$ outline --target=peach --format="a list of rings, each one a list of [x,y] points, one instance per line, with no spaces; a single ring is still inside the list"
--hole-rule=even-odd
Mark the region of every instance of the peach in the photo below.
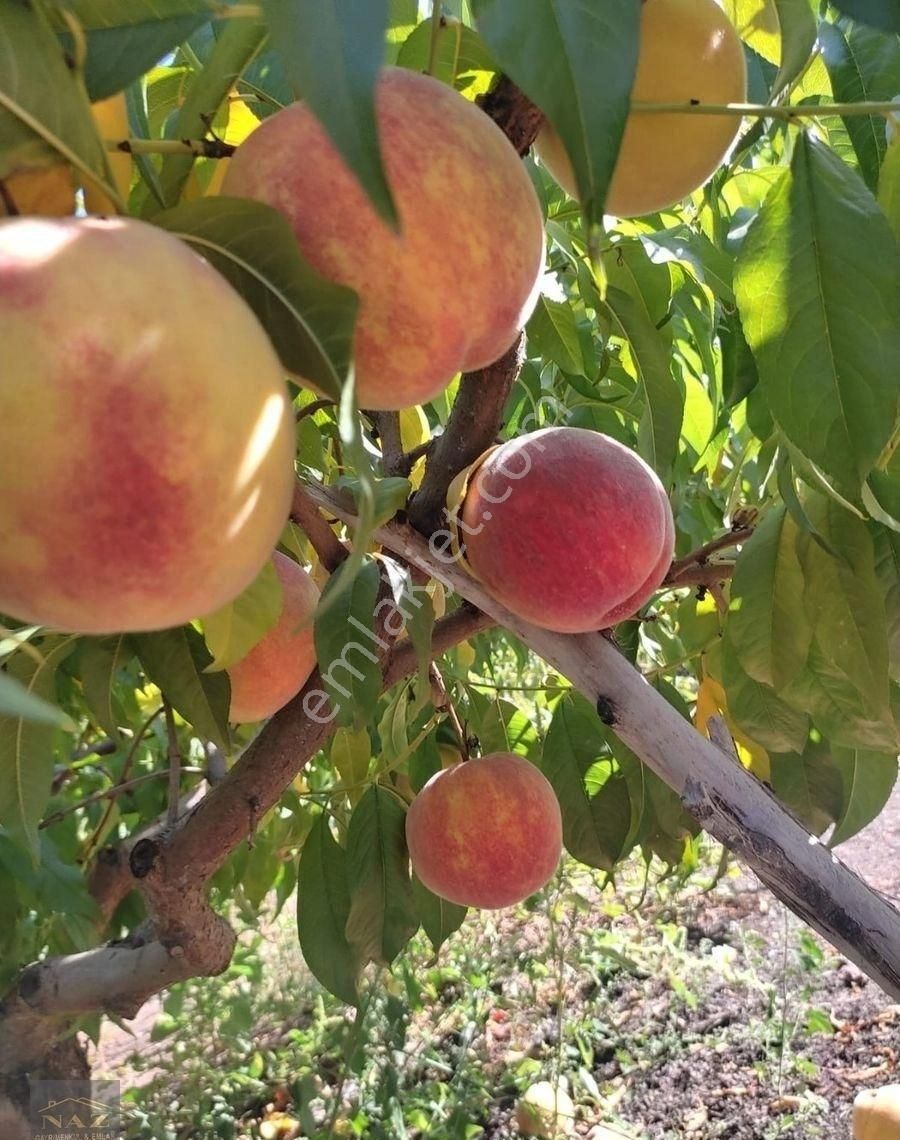
[[[746,101],[746,63],[739,35],[715,0],[643,0],[638,61],[631,97],[633,101],[663,103],[725,103]],[[651,113],[636,111],[629,115],[605,205],[606,213],[628,217],[659,211],[677,202],[705,183],[721,163],[740,126],[740,117],[687,113]],[[559,136],[549,124],[542,129],[535,149],[555,180],[573,197],[578,197],[574,171]]]
[[[282,587],[282,610],[277,622],[247,654],[227,670],[231,686],[230,721],[237,723],[256,721],[269,717],[285,705],[306,683],[316,664],[316,655],[313,638],[313,618],[320,596],[318,588],[310,575],[292,559],[277,551],[273,555],[274,566]]]
[[[0,341],[4,350],[0,377],[0,612],[19,619],[81,633],[140,631],[177,625],[227,604],[253,580],[274,548],[289,511],[293,477],[294,435],[290,404],[279,361],[254,313],[211,266],[170,233],[133,219],[19,219],[0,222]]]
[[[459,518],[460,537],[469,567],[493,596],[515,614],[543,628],[570,633],[601,629],[634,614],[659,587],[672,560],[675,527],[666,494],[655,473],[639,456],[608,436],[582,428],[547,428],[505,443],[489,454],[471,477]]]
[[[221,193],[256,199],[280,210],[291,224],[303,254],[324,277],[355,290],[361,299],[353,347],[360,406],[395,410],[425,402],[440,394],[458,371],[478,369],[491,363],[510,346],[532,310],[538,294],[544,249],[542,213],[533,186],[514,148],[489,117],[453,89],[428,76],[389,67],[382,72],[377,89],[377,117],[384,163],[401,222],[398,234],[379,216],[310,109],[295,103],[264,120],[232,157]]]
[[[413,870],[425,886],[441,897],[458,904],[480,908],[499,908],[515,904],[543,886],[554,873],[562,853],[562,826],[560,808],[552,786],[538,768],[522,757],[511,753],[495,753],[438,771],[424,786],[409,808],[406,820],[406,835]]]

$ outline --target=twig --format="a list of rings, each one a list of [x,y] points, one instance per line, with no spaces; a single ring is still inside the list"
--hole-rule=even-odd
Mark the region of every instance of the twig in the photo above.
[[[322,398],[313,401],[298,410],[295,417],[295,423],[299,424],[303,419],[320,411],[335,406],[335,400],[328,398]]]
[[[143,774],[104,790],[92,794],[44,818],[39,824],[39,829],[44,829],[63,820],[69,815],[90,805],[105,800],[115,800],[132,789],[146,782],[170,776],[170,769],[166,769]],[[180,773],[196,773],[203,774],[205,770],[195,766],[184,766],[179,768]]]
[[[707,566],[711,554],[740,545],[748,540],[754,532],[754,526],[742,526],[714,539],[679,559],[673,562],[663,584],[666,586],[699,584],[704,585],[710,584],[705,580],[696,581],[687,574],[692,568]],[[729,571],[722,575],[724,579],[729,576]]]
[[[206,139],[150,139],[128,138],[121,140],[105,140],[105,146],[108,151],[132,154],[172,154],[214,159],[230,158],[238,147],[216,138]]]
[[[454,703],[448,691],[440,670],[436,663],[432,661],[429,667],[429,674],[432,684],[432,703],[436,709],[445,710],[457,737],[461,754],[465,762],[470,758],[467,735],[464,730]]]
[[[163,703],[168,741],[167,753],[170,765],[169,772],[168,802],[166,820],[166,826],[171,828],[177,820],[182,760],[172,706],[164,697]]]
[[[456,475],[480,456],[495,440],[509,393],[519,374],[524,358],[524,336],[522,332],[508,351],[494,363],[486,368],[463,376],[446,429],[435,441],[429,455],[424,478],[420,488],[410,499],[408,514],[410,521],[421,533],[431,534],[441,525],[448,487]]]
[[[407,478],[411,473],[413,468],[420,458],[429,454],[435,445],[436,439],[429,439],[401,455],[397,463],[398,469],[396,473]]]
[[[305,533],[316,552],[322,564],[329,573],[333,573],[348,555],[347,549],[335,534],[316,506],[308,496],[302,483],[297,481],[294,488],[290,517]]]
[[[787,121],[804,118],[841,117],[861,115],[900,115],[900,104],[889,102],[833,103],[822,105],[801,105],[779,104],[770,105],[741,103],[711,104],[690,101],[663,103],[635,101],[630,104],[630,111],[641,113],[679,113],[703,115],[766,118],[775,118]]]

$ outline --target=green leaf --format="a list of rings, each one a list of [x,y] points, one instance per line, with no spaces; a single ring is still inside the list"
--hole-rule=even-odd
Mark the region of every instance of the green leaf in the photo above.
[[[447,939],[460,928],[467,914],[467,907],[450,902],[436,895],[421,883],[417,876],[412,876],[412,891],[414,906],[422,926],[436,954]]]
[[[455,21],[445,20],[444,25],[439,32],[435,69],[430,74],[453,87],[458,76],[468,73],[481,71],[492,72],[496,70],[496,64],[483,42],[473,29]],[[432,21],[430,17],[420,23],[404,42],[397,57],[398,65],[414,71],[427,71],[431,53]]]
[[[206,138],[210,123],[238,79],[261,49],[266,39],[267,29],[261,21],[250,19],[229,19],[222,22],[221,30],[216,36],[215,47],[201,70],[195,71],[171,126],[172,138]],[[196,160],[193,155],[173,154],[164,157],[159,176],[159,182],[165,203],[172,207],[178,203]]]
[[[430,686],[428,671],[431,660],[431,640],[435,617],[433,603],[425,585],[416,585],[410,569],[392,558],[382,556],[382,579],[391,587],[393,612],[386,609],[384,623],[388,632],[399,634],[401,627],[407,634],[416,652],[418,665],[417,678],[419,697],[414,706],[416,710],[424,707],[430,696]],[[390,601],[384,602],[380,606],[390,606]]]
[[[283,608],[283,590],[273,561],[269,559],[251,585],[232,601],[214,613],[202,619],[204,637],[212,659],[205,671],[209,673],[227,669],[245,657],[277,623]]]
[[[337,722],[342,725],[363,726],[375,707],[381,687],[381,671],[373,620],[380,584],[379,567],[373,559],[364,562],[357,575],[348,583],[349,561],[344,563],[328,580],[316,616],[314,634],[317,658],[324,686],[337,713]]]
[[[900,252],[884,217],[861,180],[824,145],[803,134],[797,141],[791,166],[769,194],[739,253],[735,290],[746,336],[754,354],[768,408],[789,441],[830,478],[843,496],[853,501],[895,428],[900,400],[894,365],[900,357],[900,329],[896,317],[900,295]]]
[[[413,901],[405,836],[406,810],[393,793],[376,784],[368,790],[354,811],[348,827],[347,844],[348,875],[351,894],[351,907],[346,926],[347,937],[360,963],[371,961],[388,965],[400,953],[418,926]]]
[[[409,478],[393,477],[372,480],[371,489],[374,501],[374,527],[382,526],[405,507],[412,489]],[[336,481],[335,487],[350,490],[355,502],[360,503],[362,480],[348,476],[343,476]]]
[[[212,741],[226,753],[230,751],[228,720],[230,685],[226,673],[205,673],[211,659],[202,636],[190,626],[174,629],[133,635],[134,647],[149,680],[156,684],[170,703],[193,727],[201,738]]]
[[[39,852],[38,825],[50,795],[54,764],[54,748],[59,730],[59,720],[35,720],[25,716],[20,708],[19,715],[0,716],[0,824],[8,830],[12,838],[26,846],[36,860]],[[74,650],[77,639],[71,636],[46,641],[41,647],[42,661],[37,661],[29,654],[17,654],[5,667],[4,677],[17,683],[29,697],[46,704],[55,699],[57,666]],[[5,685],[8,696],[11,689]]]
[[[11,718],[59,727],[73,728],[71,720],[63,710],[31,691],[15,677],[4,671],[0,671],[0,718]]]
[[[895,681],[900,682],[900,533],[878,524],[870,524],[869,528],[874,544],[874,566],[884,600],[886,617],[886,634],[888,643],[890,676]]]
[[[200,14],[175,16],[165,19],[112,27],[101,27],[87,32],[87,55],[84,71],[84,79],[90,101],[94,102],[108,98],[140,78],[179,44],[183,42],[209,18],[208,9]],[[62,35],[62,42],[67,45],[73,43],[70,35]]]
[[[797,551],[798,527],[783,505],[769,511],[742,549],[737,561],[732,582],[727,625],[730,643],[739,656],[742,667],[749,676],[778,690],[804,669],[813,633],[804,605],[804,592],[807,586]]]
[[[780,66],[773,85],[773,92],[780,92],[798,77],[807,63],[816,43],[817,31],[816,22],[809,0],[774,0],[781,31],[781,47]]]
[[[834,6],[840,11],[862,23],[889,33],[900,33],[900,9],[895,0],[833,0]]]
[[[367,729],[339,728],[334,734],[329,752],[329,758],[336,769],[352,806],[356,805],[364,793],[372,752],[370,738]]]
[[[873,541],[864,523],[822,494],[808,498],[806,506],[811,519],[840,557],[833,557],[809,536],[800,534],[796,545],[805,581],[803,600],[816,642],[807,667],[844,717],[841,737],[829,714],[829,723],[819,723],[814,710],[810,710],[818,726],[833,742],[845,743],[853,725],[861,732],[863,721],[880,723],[886,727],[880,743],[890,742],[895,736],[890,708],[887,641],[884,599],[876,573]],[[860,746],[879,747],[860,737]]]
[[[829,748],[821,743],[811,741],[800,754],[784,754],[770,753],[770,777],[773,789],[780,800],[790,808],[813,835],[821,836],[841,813],[843,800],[842,779]]]
[[[396,225],[396,211],[380,156],[375,109],[375,85],[384,54],[384,39],[388,21],[388,0],[345,0],[338,6],[331,0],[263,0],[263,9],[269,25],[273,46],[280,56],[296,96],[308,103],[349,167],[355,173],[377,211],[389,222]]]
[[[896,36],[889,36],[846,19],[836,25],[823,22],[819,30],[819,40],[836,101],[846,103],[869,101],[879,102],[891,101],[900,89],[900,43]],[[879,170],[887,148],[886,123],[883,116],[848,115],[843,120],[852,142],[863,178],[873,193],[878,189]]]
[[[66,0],[64,7],[78,22],[84,30],[88,30],[163,22],[171,19],[203,16],[207,21],[211,13],[210,0]],[[68,26],[57,12],[56,21],[60,31]]]
[[[332,836],[327,816],[323,814],[317,818],[303,845],[299,861],[297,899],[297,918],[300,949],[307,964],[314,975],[328,991],[350,1005],[358,1005],[357,976],[357,960],[345,932],[351,909],[347,854]]]
[[[122,634],[103,638],[82,638],[78,653],[78,670],[86,703],[97,724],[114,740],[118,737],[122,711],[116,697],[117,674],[134,656],[133,646],[127,636]]]
[[[275,210],[263,204],[241,199],[219,197],[188,203],[154,217],[153,222],[178,235],[222,273],[250,305],[265,328],[286,370],[307,379],[330,395],[337,397],[349,366],[357,300],[352,291],[324,280],[303,260],[287,221]]]
[[[582,0],[472,0],[479,31],[503,71],[542,109],[563,143],[574,169],[584,214],[591,227],[602,227],[605,198],[623,134],[637,62],[640,19],[640,0],[618,0],[614,5],[587,3]]]
[[[684,411],[684,396],[671,371],[669,350],[663,337],[648,317],[646,312],[630,295],[615,287],[610,287],[607,293],[607,308],[613,322],[628,342],[637,377],[644,394],[644,405],[638,429],[638,451],[655,470],[664,484],[669,484],[680,437]]]
[[[732,645],[727,628],[722,645],[722,683],[726,692],[728,709],[736,724],[754,740],[771,752],[802,752],[808,738],[809,722],[807,715],[784,700],[769,686],[752,678],[743,668],[739,651]]]
[[[530,355],[537,355],[558,365],[566,373],[583,376],[587,374],[581,349],[575,313],[570,303],[556,301],[541,295],[527,326],[528,347]]]
[[[567,851],[581,863],[610,871],[621,854],[632,823],[632,812],[626,781],[611,772],[612,759],[604,730],[596,712],[583,698],[566,696],[556,707],[544,745],[541,768],[553,787],[562,811],[564,843]],[[608,763],[607,780],[600,784],[594,778],[589,789],[588,777],[604,757]]]
[[[900,242],[900,140],[896,139],[888,146],[880,172],[878,187],[878,200],[896,238]]]
[[[86,94],[67,65],[59,41],[38,10],[17,0],[0,0],[0,179],[22,166],[38,166],[64,161],[98,181],[116,202],[120,202],[118,193],[111,184],[105,152],[96,132]]]
[[[834,847],[855,835],[880,814],[891,795],[897,776],[897,754],[880,754],[860,749],[834,747],[832,753],[834,762],[841,776],[843,791],[843,809],[828,843],[828,847]]]

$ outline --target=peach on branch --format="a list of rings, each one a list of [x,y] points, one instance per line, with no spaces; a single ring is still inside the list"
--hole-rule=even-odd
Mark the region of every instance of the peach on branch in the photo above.
[[[508,442],[488,454],[470,480],[459,516],[460,538],[469,567],[496,599],[517,615],[543,628],[570,633],[602,629],[633,615],[659,587],[672,560],[675,524],[664,490],[653,470],[636,454],[608,436],[584,428],[547,428]]]
[[[312,112],[303,104],[292,104],[266,119],[231,158],[222,193],[256,199],[279,209],[291,224],[303,254],[326,278],[355,290],[361,299],[354,344],[359,403],[366,408],[397,409],[428,401],[440,393],[457,372],[485,367],[508,349],[534,307],[543,263],[543,218],[533,186],[514,148],[487,115],[451,88],[430,77],[390,67],[382,72],[377,89],[377,118],[384,165],[398,211],[400,228],[396,233],[377,213]]]
[[[316,657],[313,636],[313,618],[319,599],[319,590],[309,573],[290,558],[276,550],[272,558],[282,589],[282,610],[276,623],[244,658],[227,668],[231,688],[230,721],[237,723],[256,721],[269,717],[285,705],[302,688],[315,667]]]
[[[638,102],[724,104],[746,100],[746,68],[742,44],[733,26],[715,0],[643,0],[638,59],[631,99]],[[721,163],[740,126],[740,116],[690,113],[633,111],[629,114],[605,204],[606,213],[628,217],[651,213],[674,204],[705,183]],[[558,183],[573,197],[578,197],[574,171],[557,132],[548,124],[541,130],[536,148],[541,159]]]
[[[462,905],[483,908],[499,908],[517,903],[547,883],[557,867],[562,849],[562,828],[560,808],[552,786],[539,769],[522,757],[511,753],[495,753],[441,770],[426,783],[407,811],[406,832],[412,867],[423,884],[440,897]]]
[[[146,630],[175,626],[224,605],[249,585],[269,557],[288,514],[293,480],[293,423],[280,363],[255,315],[221,275],[170,233],[132,219],[18,219],[0,222],[0,337],[4,363],[0,376],[0,614],[83,634]]]

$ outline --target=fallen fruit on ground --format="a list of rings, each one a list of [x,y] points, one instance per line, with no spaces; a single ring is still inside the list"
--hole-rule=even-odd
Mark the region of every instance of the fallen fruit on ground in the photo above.
[[[583,632],[605,628],[634,614],[658,589],[672,560],[675,523],[663,488],[653,470],[635,453],[606,435],[580,428],[546,428],[508,442],[488,454],[471,478],[460,514],[460,537],[469,566],[490,593],[513,613],[539,626],[560,632]]]
[[[313,617],[321,593],[310,575],[292,559],[276,550],[272,558],[282,589],[282,610],[277,622],[247,655],[227,670],[231,686],[230,720],[235,723],[251,722],[269,717],[285,705],[302,688],[315,667],[316,657],[313,636]]]
[[[361,407],[397,409],[425,402],[439,394],[459,371],[477,369],[493,362],[510,346],[534,307],[543,263],[543,226],[540,205],[523,165],[511,144],[486,114],[449,87],[428,76],[390,67],[382,71],[377,90],[377,111],[383,159],[400,220],[399,234],[380,218],[309,108],[294,103],[266,119],[231,158],[222,193],[256,199],[279,209],[292,225],[302,253],[323,276],[357,291],[361,300],[355,335],[357,391]]]
[[[860,1092],[854,1100],[852,1118],[854,1140],[900,1140],[900,1085],[894,1084]]]
[[[406,834],[413,870],[428,889],[453,903],[480,908],[499,908],[515,904],[542,887],[555,872],[562,850],[562,825],[559,805],[552,787],[542,773],[526,759],[511,753],[495,753],[441,770],[430,779],[413,802],[406,817]]]
[[[575,1115],[575,1104],[565,1089],[548,1081],[541,1081],[530,1086],[516,1104],[515,1115],[516,1126],[522,1135],[537,1137],[543,1140],[555,1140],[572,1135]]]
[[[0,340],[4,350],[0,377],[0,614],[73,632],[98,633],[150,630],[178,625],[223,606],[249,585],[273,550],[288,514],[293,481],[294,425],[279,361],[254,314],[216,271],[178,239],[160,229],[131,219],[17,219],[0,223]]]
[[[742,44],[732,24],[715,0],[645,0],[642,7],[638,64],[631,96],[632,102],[722,104],[746,101],[746,67]],[[607,213],[627,217],[651,213],[674,204],[705,183],[721,163],[741,124],[738,115],[630,112],[604,207]],[[537,153],[555,179],[573,197],[578,197],[574,170],[557,133],[549,124],[539,133]]]

